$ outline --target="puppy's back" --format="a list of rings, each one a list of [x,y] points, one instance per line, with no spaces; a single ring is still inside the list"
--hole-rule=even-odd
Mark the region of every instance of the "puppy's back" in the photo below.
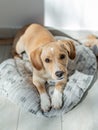
[[[28,54],[37,48],[41,46],[51,42],[55,40],[53,36],[47,29],[42,26],[38,24],[29,24],[31,25],[27,25],[23,27],[23,28],[19,30],[14,40],[13,47],[13,55],[15,55],[17,51],[15,50],[20,50],[15,48],[20,48],[20,45],[22,48],[25,48],[25,50],[23,49],[21,49],[27,52]]]

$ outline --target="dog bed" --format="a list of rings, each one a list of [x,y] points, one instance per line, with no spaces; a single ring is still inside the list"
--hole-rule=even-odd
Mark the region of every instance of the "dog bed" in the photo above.
[[[32,84],[32,79],[31,81],[32,73],[32,69],[31,65],[28,61],[28,59],[24,56],[23,55],[23,60],[19,59],[13,60],[15,59],[9,59],[0,64],[0,95],[1,95],[8,98],[11,101],[19,106],[23,109],[37,115],[38,116],[43,116],[49,117],[58,116],[65,113],[69,111],[73,108],[80,102],[84,95],[88,90],[89,89],[92,82],[96,73],[97,66],[96,59],[95,55],[93,54],[91,50],[86,47],[82,45],[76,45],[76,57],[74,61],[69,60],[68,69],[69,74],[68,75],[68,79],[67,84],[64,90],[63,101],[64,102],[62,107],[60,110],[56,110],[52,109],[48,112],[42,112],[40,108],[40,100],[39,95],[36,89]],[[47,84],[46,83],[46,87],[48,92],[50,96],[52,96],[54,87],[54,84],[55,83],[51,82]],[[62,37],[61,37],[57,37],[55,38],[62,39]]]

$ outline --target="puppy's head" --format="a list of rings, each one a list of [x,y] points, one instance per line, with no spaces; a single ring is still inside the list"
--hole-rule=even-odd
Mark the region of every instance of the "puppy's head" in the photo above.
[[[74,59],[76,54],[75,49],[74,43],[72,41],[68,40],[59,40],[61,41],[57,41],[49,43],[44,46],[33,51],[30,56],[31,57],[31,61],[33,65],[37,70],[41,70],[43,69],[53,78],[51,79],[57,80],[61,80],[65,78],[66,78],[67,74],[67,70],[68,58],[73,59]]]

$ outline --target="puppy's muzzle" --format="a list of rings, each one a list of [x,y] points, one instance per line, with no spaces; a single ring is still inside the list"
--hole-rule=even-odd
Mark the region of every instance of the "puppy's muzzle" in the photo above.
[[[55,74],[58,78],[61,78],[63,76],[64,72],[62,71],[56,71]]]

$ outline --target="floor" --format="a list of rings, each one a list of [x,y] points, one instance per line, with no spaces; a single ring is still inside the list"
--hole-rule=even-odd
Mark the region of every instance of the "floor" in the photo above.
[[[97,124],[98,118],[98,96],[98,79],[94,84],[93,89],[90,90],[88,95],[84,101],[82,102],[75,108],[71,111],[64,115],[59,116],[61,117],[48,118],[44,117],[40,118],[36,117],[36,116],[24,111],[14,104],[12,103],[6,98],[0,96],[0,130],[40,130],[38,129],[43,130],[98,130],[98,122]],[[0,63],[4,61],[6,59],[10,57],[11,57],[11,45],[0,45]],[[74,32],[69,31],[67,34],[72,34],[71,36],[78,39],[80,36],[80,34],[84,34],[82,36],[85,34],[82,32],[77,33],[77,32],[72,33]],[[85,33],[88,34],[88,33],[89,32]],[[92,107],[93,106],[95,107]]]

